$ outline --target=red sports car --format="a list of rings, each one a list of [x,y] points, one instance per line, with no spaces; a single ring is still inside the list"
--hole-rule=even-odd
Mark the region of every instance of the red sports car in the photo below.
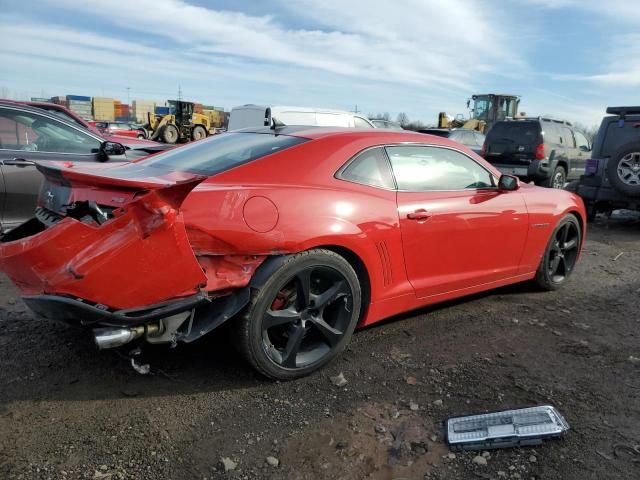
[[[0,266],[22,291],[24,301],[36,314],[92,326],[99,348],[115,347],[132,342],[169,343],[190,342],[232,321],[238,346],[250,363],[267,377],[289,379],[308,374],[329,362],[344,349],[354,329],[408,310],[513,283],[534,280],[544,289],[555,289],[567,281],[580,255],[585,232],[585,210],[580,198],[569,192],[520,184],[516,177],[504,175],[466,148],[444,138],[402,131],[286,127],[227,133],[122,166],[38,165],[46,177],[35,217],[7,234],[0,243]]]

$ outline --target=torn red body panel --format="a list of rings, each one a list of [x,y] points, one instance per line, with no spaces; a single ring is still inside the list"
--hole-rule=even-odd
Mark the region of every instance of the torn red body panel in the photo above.
[[[264,261],[268,257],[264,256],[225,255],[223,256],[201,256],[197,257],[198,261],[202,267],[207,278],[207,282],[204,291],[215,291],[232,288],[237,288],[246,286],[251,279],[255,271]]]
[[[103,225],[89,224],[67,216],[54,227],[40,233],[17,241],[3,243],[0,247],[0,267],[26,295],[43,294],[59,294],[77,297],[118,309],[129,308],[157,303],[173,297],[193,294],[206,285],[207,279],[188,242],[182,214],[168,203],[159,192],[151,192],[130,204],[115,217]]]

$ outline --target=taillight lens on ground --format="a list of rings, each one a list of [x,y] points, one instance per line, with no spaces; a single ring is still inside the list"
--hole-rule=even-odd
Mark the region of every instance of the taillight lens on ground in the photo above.
[[[494,448],[504,448],[540,444],[545,439],[561,437],[570,427],[563,417],[554,407],[546,405],[534,407],[447,419],[446,426],[447,443],[452,450],[472,450]]]
[[[535,149],[535,159],[541,160],[545,159],[544,144],[538,144]]]

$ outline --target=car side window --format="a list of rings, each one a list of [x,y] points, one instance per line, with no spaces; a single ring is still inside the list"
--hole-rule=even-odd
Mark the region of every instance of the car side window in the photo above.
[[[384,149],[380,147],[367,150],[356,156],[338,175],[339,178],[357,183],[388,189],[394,189],[395,187],[388,160]]]
[[[544,138],[547,143],[558,144],[562,144],[560,137],[560,129],[552,122],[544,122],[542,126],[544,133]]]
[[[0,113],[0,139],[3,149],[9,149],[38,152],[81,154],[93,154],[98,153],[101,145],[100,141],[69,126],[50,118],[38,115],[34,113],[7,109],[2,109]]]
[[[418,191],[457,190],[495,188],[494,176],[483,167],[468,156],[451,149],[427,146],[395,146],[386,148],[399,191]]]
[[[578,148],[583,151],[590,151],[590,147],[589,142],[586,138],[581,132],[575,131],[574,130],[574,134],[576,141],[577,148]]]

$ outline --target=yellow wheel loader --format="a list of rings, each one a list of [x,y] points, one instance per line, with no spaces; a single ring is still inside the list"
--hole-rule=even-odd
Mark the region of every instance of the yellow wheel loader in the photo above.
[[[506,118],[512,118],[517,117],[520,97],[515,95],[501,94],[475,94],[467,103],[467,108],[471,109],[471,114],[470,119],[466,119],[461,115],[457,115],[452,121],[445,112],[440,112],[438,119],[438,128],[462,128],[476,130],[486,134],[495,123]],[[473,101],[473,110],[471,107],[471,101]]]
[[[170,144],[174,144],[179,142],[196,141],[207,137],[211,127],[211,121],[208,116],[198,113],[194,113],[194,103],[181,101],[170,101],[171,109],[172,113],[165,115],[159,115],[149,112],[147,130],[148,128],[150,140],[160,141]]]

